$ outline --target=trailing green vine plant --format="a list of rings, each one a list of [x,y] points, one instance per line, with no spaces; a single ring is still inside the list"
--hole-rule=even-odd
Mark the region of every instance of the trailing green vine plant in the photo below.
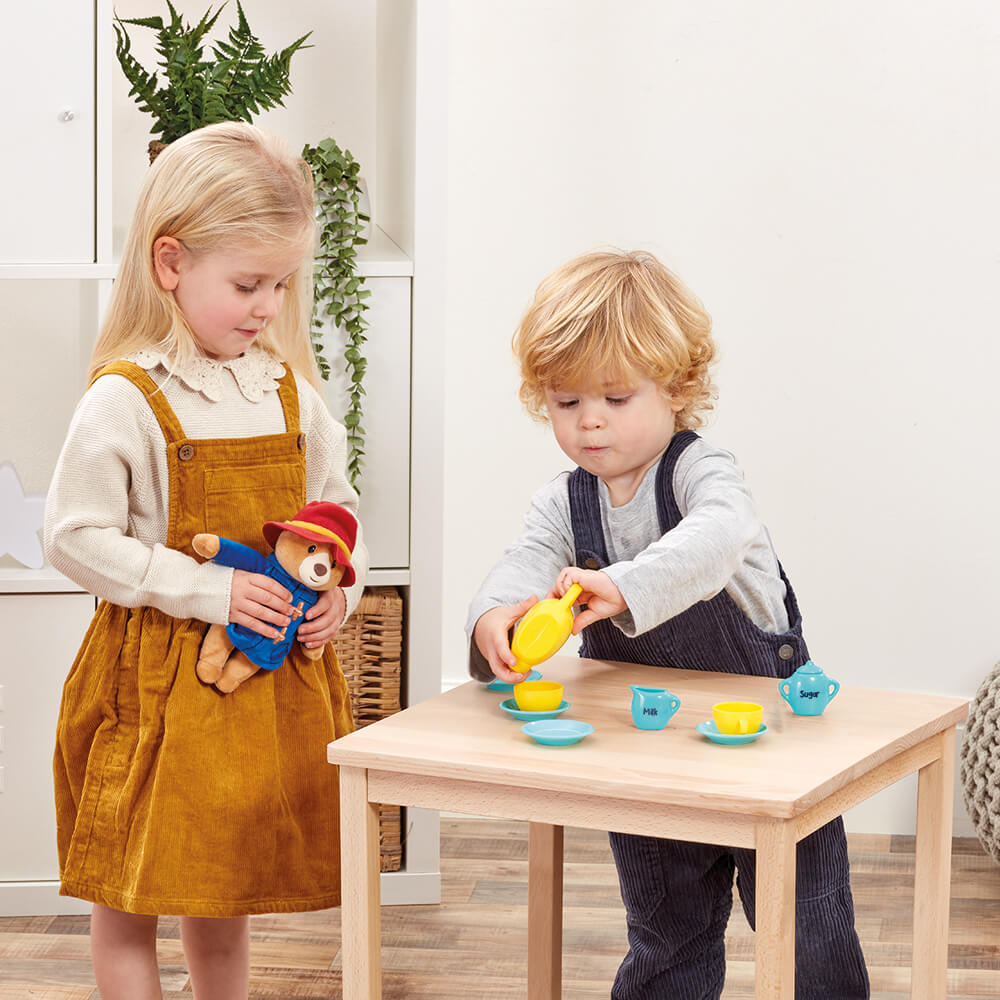
[[[256,114],[283,104],[283,98],[291,93],[289,74],[292,55],[306,46],[311,31],[269,57],[249,26],[241,2],[237,0],[237,26],[229,28],[227,40],[211,42],[210,56],[205,53],[208,37],[226,4],[206,11],[194,26],[185,22],[170,0],[165,0],[170,17],[115,18],[116,54],[140,110],[153,116],[150,162],[165,145],[197,128],[220,121],[240,120],[251,122]],[[349,448],[347,475],[356,490],[364,461],[364,429],[361,422],[366,362],[364,352],[368,290],[356,272],[356,247],[367,242],[362,234],[369,216],[360,209],[360,167],[352,155],[328,137],[301,153],[313,172],[320,232],[314,275],[314,306],[310,332],[313,348],[322,377],[329,380],[330,365],[323,354],[323,330],[330,321],[346,333],[345,365],[349,382],[347,411],[344,416]],[[156,31],[156,50],[164,79],[161,86],[155,71],[147,71],[132,54],[127,25],[143,27]]]
[[[222,3],[213,14],[211,6],[194,26],[185,22],[170,0],[166,0],[169,19],[157,16],[123,19],[115,17],[116,55],[140,109],[154,116],[150,133],[159,138],[150,143],[151,162],[163,146],[197,128],[220,121],[240,120],[249,122],[262,111],[283,105],[283,98],[291,92],[289,76],[291,58],[299,49],[311,47],[305,44],[310,32],[269,57],[248,25],[240,0],[236,0],[237,26],[229,28],[227,40],[212,42],[211,58],[204,58],[205,41],[226,4]],[[147,71],[133,55],[127,25],[144,27],[156,31],[156,49],[165,83],[159,85],[156,71]]]
[[[311,330],[314,351],[323,379],[329,379],[330,366],[322,351],[323,332],[328,323],[344,331],[346,342],[344,357],[348,382],[348,405],[343,420],[346,428],[349,451],[347,471],[350,482],[356,489],[364,462],[364,429],[362,425],[362,399],[365,394],[364,381],[367,363],[363,347],[368,323],[365,315],[370,294],[356,268],[357,247],[368,242],[362,234],[369,217],[360,207],[361,189],[359,165],[350,152],[342,149],[332,138],[325,138],[315,146],[306,145],[301,154],[313,172],[320,233],[314,271],[314,303]]]

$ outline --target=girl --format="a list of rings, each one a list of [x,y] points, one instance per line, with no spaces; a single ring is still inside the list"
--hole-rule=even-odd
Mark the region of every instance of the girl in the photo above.
[[[297,646],[281,669],[260,673],[226,697],[197,680],[195,665],[207,623],[238,623],[271,638],[290,622],[289,592],[271,578],[196,560],[190,542],[197,532],[211,532],[260,549],[264,522],[291,518],[308,500],[331,500],[356,512],[357,497],[345,478],[346,434],[323,404],[307,328],[314,222],[309,168],[255,127],[225,122],[198,130],[171,144],[154,163],[142,188],[108,314],[90,359],[90,387],[77,408],[47,497],[46,548],[51,564],[102,600],[64,687],[54,765],[62,893],[94,902],[90,939],[97,984],[104,1000],[161,998],[155,947],[157,914],[178,914],[194,995],[205,1000],[246,1000],[249,986],[249,914],[319,909],[339,904],[338,777],[325,760],[325,744],[352,729],[347,686],[332,649],[313,662]],[[358,580],[350,589],[324,592],[297,632],[306,646],[327,644],[359,600],[368,560],[360,531],[352,560]]]

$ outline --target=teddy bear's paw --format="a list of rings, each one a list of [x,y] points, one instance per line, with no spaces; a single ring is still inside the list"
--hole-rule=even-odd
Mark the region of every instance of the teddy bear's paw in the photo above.
[[[206,659],[200,659],[196,665],[196,672],[198,677],[203,683],[210,684],[214,684],[219,680],[223,673],[223,664],[214,660]]]
[[[251,661],[242,652],[237,652],[227,661],[221,675],[215,682],[216,689],[224,693],[230,693],[244,681],[258,671],[258,666]]]
[[[241,684],[243,679],[224,675],[215,681],[214,685],[218,691],[224,694],[230,693],[236,689]]]

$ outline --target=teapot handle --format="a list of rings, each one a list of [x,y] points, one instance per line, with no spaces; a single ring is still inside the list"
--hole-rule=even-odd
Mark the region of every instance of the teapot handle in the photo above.
[[[832,700],[840,690],[840,684],[837,680],[830,679],[829,683],[832,690],[829,690],[829,700]]]
[[[779,683],[778,687],[780,696],[790,705],[792,704],[790,694],[790,682],[786,680]]]
[[[560,606],[565,609],[570,609],[576,600],[582,592],[582,587],[578,584],[572,584],[561,598],[558,599]]]

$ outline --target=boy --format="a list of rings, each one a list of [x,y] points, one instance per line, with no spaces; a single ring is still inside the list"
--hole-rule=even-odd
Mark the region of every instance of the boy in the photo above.
[[[516,682],[508,631],[543,592],[561,596],[573,582],[583,587],[573,632],[582,633],[581,655],[593,658],[786,678],[809,658],[796,600],[732,455],[708,444],[693,431],[714,399],[709,370],[714,354],[710,319],[696,297],[652,255],[611,251],[584,254],[544,279],[513,340],[522,375],[520,395],[531,415],[550,420],[559,446],[577,466],[534,494],[523,532],[488,576],[469,608],[470,671],[477,679]],[[628,924],[629,949],[611,990],[613,1000],[700,1000],[720,997],[725,977],[724,933],[731,909],[733,871],[749,923],[754,924],[754,852],[747,850],[610,833]],[[838,818],[799,843],[797,856],[796,993],[798,1000],[867,1000],[868,977],[855,929],[844,828]]]

